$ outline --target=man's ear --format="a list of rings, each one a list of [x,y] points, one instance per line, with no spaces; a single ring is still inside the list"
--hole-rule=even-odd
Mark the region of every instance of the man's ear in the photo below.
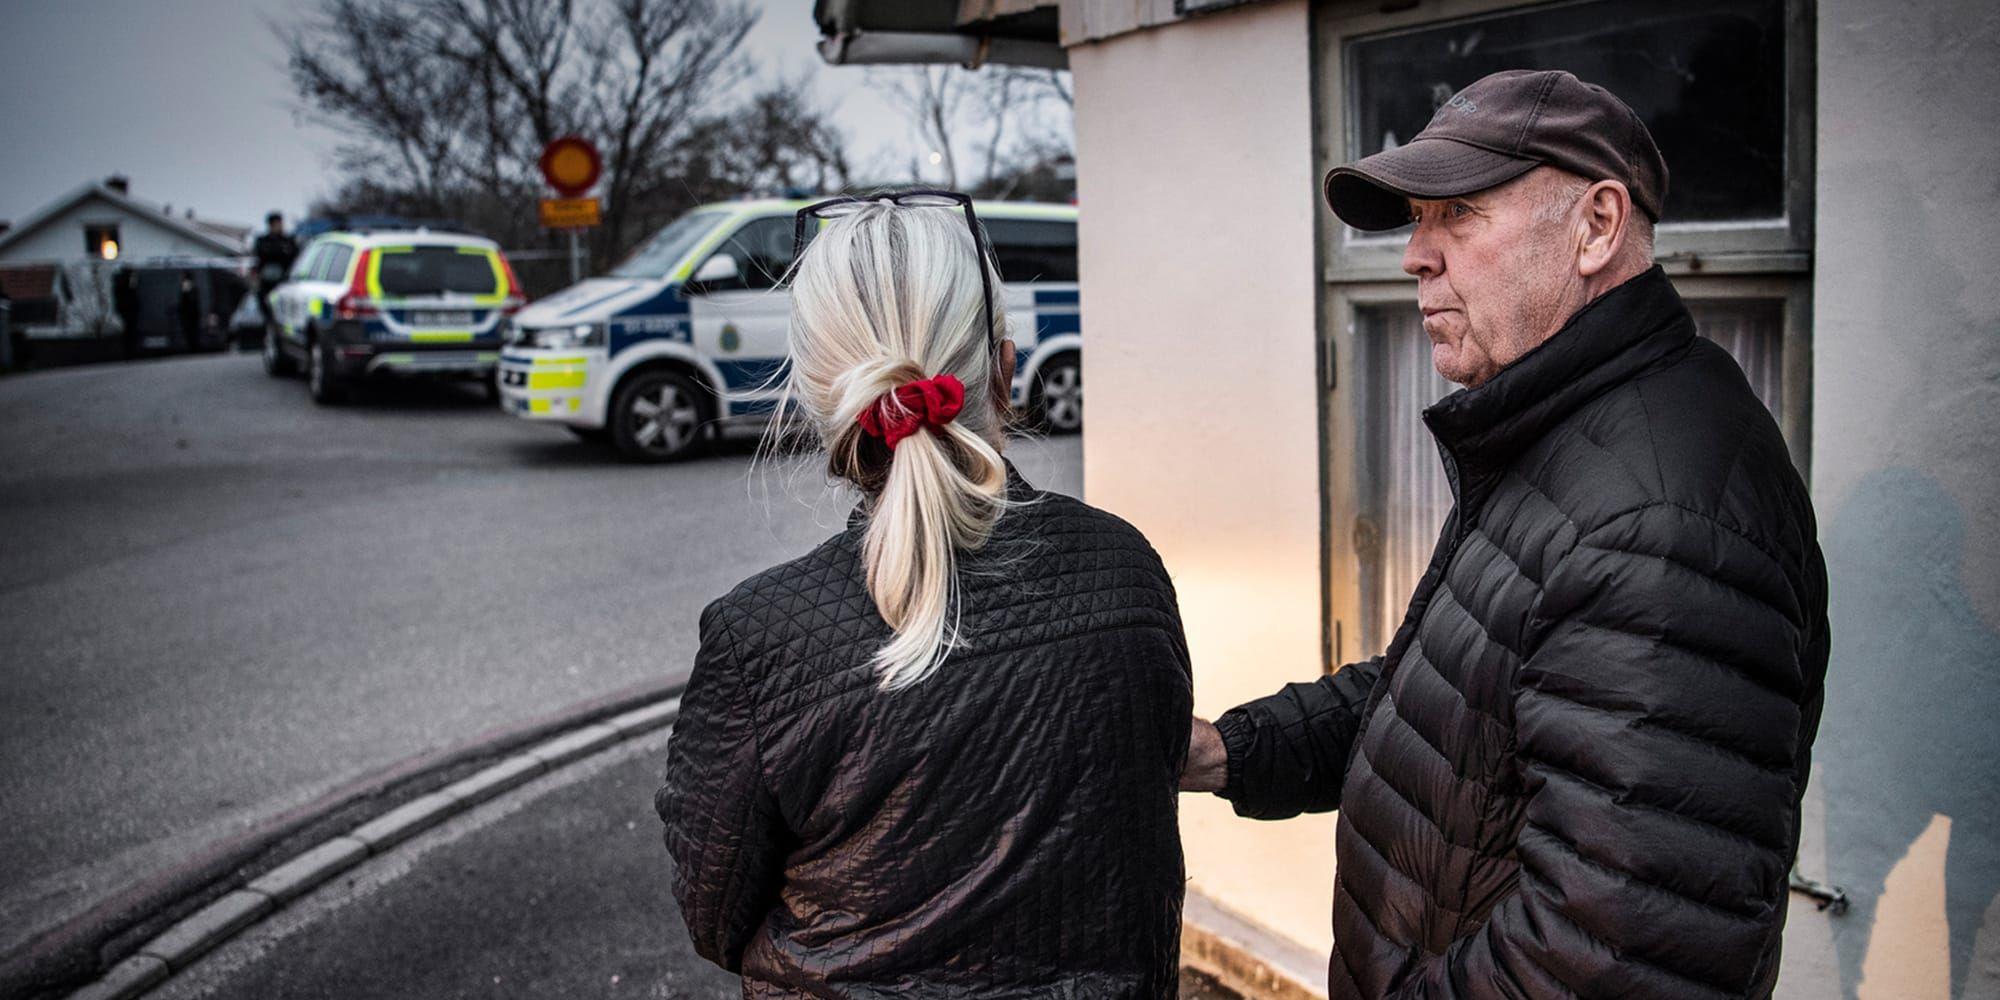
[[[1583,214],[1577,265],[1579,273],[1586,277],[1596,276],[1617,259],[1624,245],[1626,227],[1633,209],[1629,192],[1623,183],[1615,180],[1602,180],[1594,183],[1587,188],[1580,202]]]

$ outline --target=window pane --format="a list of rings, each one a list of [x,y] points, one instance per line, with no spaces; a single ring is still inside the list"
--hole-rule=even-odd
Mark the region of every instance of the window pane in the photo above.
[[[1767,219],[1783,216],[1786,136],[1784,0],[1696,0],[1667,6],[1651,0],[1591,0],[1486,16],[1351,41],[1347,51],[1354,156],[1368,155],[1409,141],[1452,94],[1489,73],[1507,69],[1563,69],[1614,92],[1641,116],[1664,154],[1671,174],[1665,222]]]
[[[790,217],[772,217],[751,222],[740,229],[725,242],[720,252],[728,253],[735,259],[746,287],[752,289],[767,289],[775,286],[790,268],[795,238],[794,220]]]
[[[344,278],[353,253],[352,249],[345,245],[334,245],[329,251],[315,275],[317,280],[338,282]]]
[[[376,269],[379,282],[384,294],[392,296],[435,295],[446,293],[489,295],[498,291],[498,280],[489,256],[484,253],[462,253],[457,247],[445,246],[382,251]]]
[[[727,210],[709,210],[686,215],[665,227],[638,248],[610,274],[615,277],[652,279],[664,276],[689,252],[700,239],[729,214]]]
[[[1008,219],[981,219],[995,256],[998,269],[1006,282],[1072,282],[1077,280],[1077,232],[1075,222]]]
[[[1365,378],[1360,408],[1372,425],[1364,427],[1360,475],[1364,522],[1355,533],[1362,574],[1362,656],[1381,652],[1393,636],[1451,507],[1451,493],[1435,443],[1422,419],[1422,410],[1457,388],[1436,373],[1419,311],[1412,305],[1361,308],[1357,314],[1358,341]]]

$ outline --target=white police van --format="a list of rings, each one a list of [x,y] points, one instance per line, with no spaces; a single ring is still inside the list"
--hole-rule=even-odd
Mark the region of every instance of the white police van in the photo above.
[[[613,270],[528,305],[513,317],[500,361],[502,407],[521,418],[561,424],[584,439],[607,439],[628,459],[657,462],[680,457],[711,434],[733,426],[761,427],[778,402],[773,376],[784,367],[790,304],[778,282],[792,263],[795,213],[810,201],[760,200],[702,205],[665,227]],[[990,239],[1004,282],[1001,292],[1018,356],[1012,399],[1052,433],[1074,433],[1083,423],[1075,206],[980,201],[974,208]]]

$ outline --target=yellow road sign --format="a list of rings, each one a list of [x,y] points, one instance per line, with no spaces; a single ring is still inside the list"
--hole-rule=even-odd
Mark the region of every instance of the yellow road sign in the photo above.
[[[540,204],[540,217],[543,227],[553,229],[570,229],[594,227],[600,224],[600,200],[596,198],[574,198],[570,199],[541,199]]]

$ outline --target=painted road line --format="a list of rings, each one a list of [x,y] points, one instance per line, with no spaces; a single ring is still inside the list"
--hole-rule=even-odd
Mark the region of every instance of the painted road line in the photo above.
[[[142,947],[140,953],[160,959],[176,970],[184,968],[205,952],[274,909],[273,899],[263,893],[242,889],[232,892],[178,923]]]
[[[264,894],[279,904],[288,902],[363,860],[369,853],[368,844],[349,836],[338,836],[252,881],[246,888]]]
[[[68,995],[70,1000],[133,1000],[233,936],[370,857],[386,854],[396,845],[458,813],[492,799],[543,774],[670,725],[677,716],[681,698],[674,696],[624,712],[602,722],[586,724],[530,747],[449,786],[416,799],[319,844],[271,870],[245,888],[235,890],[168,928],[97,980]]]
[[[137,954],[116,965],[105,977],[90,986],[71,994],[70,1000],[130,1000],[141,995],[147,990],[165,981],[172,973],[167,963],[151,955]]]
[[[441,790],[440,793],[468,803],[483,801],[533,779],[547,768],[539,758],[520,753]]]
[[[541,760],[552,769],[568,761],[585,755],[605,745],[621,738],[623,734],[608,725],[594,724],[571,733],[548,741],[529,749],[526,753]]]

